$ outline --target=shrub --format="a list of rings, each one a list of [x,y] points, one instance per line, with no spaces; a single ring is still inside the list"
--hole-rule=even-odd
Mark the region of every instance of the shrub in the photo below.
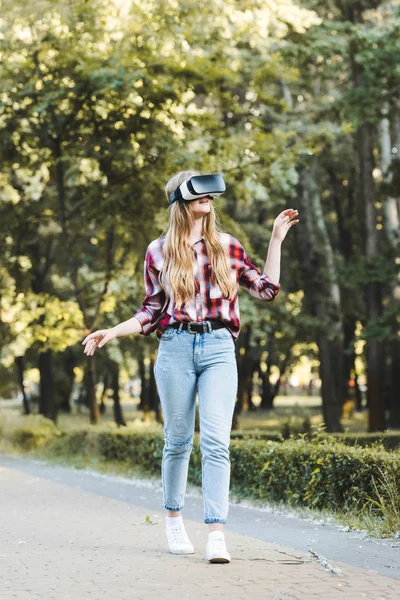
[[[388,452],[380,447],[364,448],[347,446],[334,438],[325,438],[309,439],[305,438],[291,438],[283,442],[252,440],[239,440],[231,442],[232,488],[240,495],[249,495],[256,498],[274,501],[284,501],[289,504],[307,506],[313,508],[346,509],[360,507],[368,503],[368,497],[379,500],[372,480],[378,481],[381,470],[392,477],[400,490],[400,451]],[[378,484],[378,491],[385,498],[388,493],[384,484]]]
[[[389,511],[393,522],[398,523],[400,512],[400,450],[387,450],[377,441],[368,447],[346,445],[340,438],[326,434],[321,427],[316,429],[311,437],[306,434],[295,436],[291,434],[289,439],[268,440],[246,437],[239,439],[232,437],[230,448],[231,474],[231,491],[241,498],[251,498],[321,509],[350,510],[371,507],[383,513]],[[12,417],[3,413],[0,416],[0,432],[24,450],[34,450],[46,445],[46,452],[67,457],[91,457],[110,462],[125,463],[149,475],[160,475],[164,441],[161,432],[125,429],[100,429],[92,428],[60,432],[51,420],[37,415]],[[202,460],[199,444],[199,433],[194,436],[188,479],[191,484],[202,485]]]
[[[0,434],[2,438],[9,441],[13,445],[25,450],[31,450],[38,449],[51,443],[54,439],[62,434],[52,420],[40,415],[35,414],[22,416],[16,413],[12,410],[2,410],[0,414]]]

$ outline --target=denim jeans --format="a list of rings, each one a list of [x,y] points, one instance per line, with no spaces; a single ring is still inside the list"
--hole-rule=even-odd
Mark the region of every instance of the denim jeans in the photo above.
[[[229,508],[230,462],[230,432],[237,393],[238,379],[234,340],[229,330],[224,328],[193,334],[186,330],[168,328],[160,338],[154,372],[164,417],[164,444],[161,470],[165,509],[176,511],[183,509],[192,443],[194,433],[197,392],[199,405],[200,433],[200,446],[202,461],[202,486],[204,506],[204,523],[215,522],[226,523]]]

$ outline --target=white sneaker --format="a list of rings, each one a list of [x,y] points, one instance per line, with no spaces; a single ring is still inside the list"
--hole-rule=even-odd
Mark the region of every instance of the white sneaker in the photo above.
[[[226,547],[224,533],[220,531],[215,530],[210,532],[206,548],[206,558],[209,562],[214,563],[227,563],[231,561],[231,557]]]
[[[166,532],[168,543],[169,551],[174,554],[190,554],[194,553],[194,549],[188,537],[183,523],[176,526],[166,526]]]

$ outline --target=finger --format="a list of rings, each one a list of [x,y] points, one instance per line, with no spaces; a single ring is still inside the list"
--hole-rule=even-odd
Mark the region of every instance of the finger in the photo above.
[[[82,344],[88,343],[86,342],[90,340],[91,340],[97,335],[96,332],[94,332],[92,333],[87,336],[86,337],[83,341]]]
[[[295,220],[293,221],[292,221],[288,224],[291,226],[296,224],[300,221],[299,220]]]
[[[108,342],[110,338],[107,335],[99,342],[98,346],[99,348],[103,346],[104,344]]]
[[[88,354],[90,353],[93,347],[95,347],[95,343],[92,339],[91,341],[89,341],[85,350],[85,353]]]
[[[94,353],[96,347],[93,345],[92,344],[88,350],[87,354],[88,356],[92,356]]]
[[[279,218],[284,221],[288,219],[290,219],[298,215],[298,211],[297,210],[289,209],[288,210],[283,212],[278,218]]]
[[[86,345],[86,347],[90,347],[94,342],[93,338],[89,340],[87,340]]]
[[[85,344],[85,343],[89,336],[89,335],[88,333],[81,343],[84,344]],[[86,330],[87,332],[87,329]]]

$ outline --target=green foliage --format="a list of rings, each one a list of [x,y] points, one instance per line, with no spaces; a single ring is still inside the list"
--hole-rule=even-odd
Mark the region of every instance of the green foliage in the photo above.
[[[62,433],[55,425],[53,421],[41,415],[30,415],[22,417],[16,415],[14,411],[7,411],[3,409],[0,415],[0,438],[7,440],[14,446],[23,450],[36,450],[53,443]]]
[[[110,327],[130,317],[139,308],[144,295],[142,266],[146,245],[166,228],[168,212],[163,188],[168,178],[181,168],[224,172],[228,185],[227,193],[216,202],[223,229],[239,238],[260,270],[264,265],[274,217],[287,206],[298,207],[302,173],[315,169],[315,183],[320,200],[324,230],[316,229],[315,211],[309,196],[297,231],[284,242],[282,262],[282,292],[271,306],[241,293],[242,328],[253,327],[249,351],[258,356],[266,352],[273,365],[290,367],[298,358],[298,344],[317,357],[316,339],[321,336],[333,342],[342,321],[354,319],[361,323],[363,340],[394,341],[397,313],[391,302],[392,289],[397,283],[396,248],[384,241],[386,197],[398,198],[397,162],[394,151],[388,171],[394,179],[379,180],[380,149],[377,125],[384,114],[389,118],[395,144],[398,136],[399,41],[400,19],[398,2],[360,1],[352,11],[349,3],[240,0],[210,1],[199,8],[197,1],[88,0],[20,2],[4,1],[1,24],[0,168],[0,328],[2,342],[0,362],[9,369],[16,356],[27,356],[31,367],[38,352],[49,349],[60,354],[72,348],[76,364],[86,364],[78,341],[91,329]],[[366,120],[373,128],[372,166],[377,195],[378,248],[375,260],[365,260],[364,200],[361,196],[356,130]],[[102,354],[122,364],[125,352],[139,353],[146,342],[155,351],[156,340],[138,337],[105,346]],[[379,318],[368,319],[363,286],[375,282],[380,283],[385,311]],[[328,301],[335,278],[341,289],[341,305],[338,311]],[[323,315],[314,308],[324,301],[329,305]],[[327,247],[333,248],[333,267],[327,262]],[[306,240],[315,237],[313,257]],[[307,215],[313,227],[307,232]]]
[[[291,435],[289,439],[276,441],[259,439],[253,436],[242,439],[232,436],[230,451],[232,491],[240,497],[264,500],[314,508],[338,509],[360,509],[372,502],[382,505],[386,502],[393,502],[393,489],[387,487],[382,479],[382,472],[400,488],[400,450],[386,451],[378,440],[367,448],[346,445],[340,438],[326,434],[323,426],[314,430],[312,437]],[[11,439],[15,446],[28,450],[38,449],[45,444],[50,455],[63,456],[79,459],[92,456],[107,462],[123,463],[137,467],[148,475],[159,476],[164,443],[164,439],[159,433],[84,429],[60,432],[51,421],[42,417],[24,417],[21,426],[21,418],[6,412],[7,417],[0,418],[0,430],[3,437]],[[201,486],[202,466],[198,433],[195,433],[188,481]]]
[[[369,448],[349,447],[334,438],[326,439],[291,439],[282,443],[269,441],[265,442],[249,440],[245,442],[233,441],[231,450],[233,489],[241,495],[250,493],[252,497],[274,501],[283,501],[288,504],[322,508],[346,509],[362,507],[366,502],[366,495],[377,498],[371,476],[377,477],[381,467],[399,483],[399,452],[385,452],[379,447]],[[381,483],[379,492],[385,496],[385,490]]]
[[[383,433],[376,433],[368,432],[362,433],[348,432],[344,433],[331,433],[328,435],[329,439],[337,439],[343,444],[351,446],[365,447],[374,446],[383,447],[387,450],[395,450],[400,448],[400,433],[387,431]],[[301,437],[302,433],[299,431],[294,431],[290,424],[276,432],[266,432],[254,430],[238,431],[232,431],[231,435],[231,439],[245,440],[249,439],[267,441],[282,441],[286,439]]]

